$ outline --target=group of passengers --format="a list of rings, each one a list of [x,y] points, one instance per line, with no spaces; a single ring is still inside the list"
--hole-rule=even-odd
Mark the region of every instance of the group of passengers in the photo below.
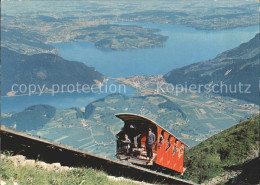
[[[174,141],[172,153],[174,154],[178,153],[178,154],[179,159],[184,153],[184,145],[182,142],[180,147],[179,148],[180,142],[178,139],[175,139]],[[162,131],[160,136],[159,139],[159,144],[163,144],[165,141],[163,134],[164,136],[164,131]],[[169,140],[168,138],[167,143],[166,150],[168,150],[171,146],[170,138]],[[160,145],[159,146],[160,148]]]
[[[133,129],[129,130],[128,134],[125,132],[124,128],[117,134],[118,148],[118,153],[123,153],[129,155],[132,153],[134,148],[138,148],[142,146],[141,145],[140,139],[142,135],[137,129],[137,128],[134,124]],[[149,160],[152,160],[153,156],[153,151],[152,151],[156,138],[154,133],[153,133],[151,128],[149,128],[146,137],[146,144],[147,158],[148,156]]]

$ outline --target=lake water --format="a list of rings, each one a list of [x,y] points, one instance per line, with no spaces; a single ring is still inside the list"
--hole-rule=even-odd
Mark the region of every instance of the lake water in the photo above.
[[[244,42],[248,41],[255,36],[255,34],[259,32],[258,26],[245,27],[219,31],[213,31],[197,30],[184,26],[178,26],[147,23],[137,23],[140,25],[151,28],[157,28],[161,30],[159,33],[169,37],[165,43],[165,47],[159,48],[153,48],[124,51],[115,51],[108,49],[96,49],[93,43],[88,42],[74,43],[76,42],[53,44],[58,50],[60,55],[66,59],[76,61],[84,62],[86,65],[95,67],[99,71],[105,75],[111,77],[123,77],[135,75],[149,75],[164,74],[175,68],[181,67],[192,63],[214,58],[218,54],[224,51],[235,47]],[[85,107],[89,102],[102,98],[110,93],[91,94],[77,93],[59,93],[54,96],[48,94],[28,96],[10,97],[1,97],[2,107],[2,112],[9,112],[22,110],[32,105],[39,104],[48,104],[60,109],[74,107]],[[135,94],[135,90],[131,87],[127,87],[127,95]],[[115,82],[110,80],[109,83],[113,83]],[[122,24],[131,24],[129,23],[119,23]]]
[[[108,95],[114,93],[121,93],[130,96],[135,94],[135,89],[129,86],[124,86],[124,87],[117,83],[113,80],[109,80],[108,82],[104,84],[104,85],[98,93],[88,92],[90,93],[85,93],[81,92],[81,93],[76,92],[72,93],[57,93],[53,95],[50,93],[43,94],[40,96],[36,94],[35,95],[27,96],[2,97],[1,98],[1,105],[2,103],[1,111],[2,113],[6,113],[23,110],[24,109],[32,105],[41,104],[45,104],[53,106],[59,109],[69,108],[74,107],[84,107],[90,103],[96,100],[103,98]],[[117,87],[115,88],[109,88],[111,87]]]
[[[217,31],[202,30],[198,30],[189,27],[164,24],[142,23],[130,23],[141,25],[144,27],[155,28],[162,30],[158,33],[169,37],[165,43],[165,47],[161,47],[123,51],[116,51],[109,49],[99,49],[95,47],[93,43],[87,42],[74,43],[76,42],[52,44],[57,48],[60,55],[66,59],[71,60],[84,62],[86,65],[94,67],[100,72],[109,77],[122,77],[137,75],[151,75],[164,74],[175,68],[177,68],[197,62],[214,58],[218,54],[222,52],[235,47],[244,42],[246,42],[253,38],[259,31],[259,26],[254,26]],[[129,23],[119,23],[122,24],[131,24]]]

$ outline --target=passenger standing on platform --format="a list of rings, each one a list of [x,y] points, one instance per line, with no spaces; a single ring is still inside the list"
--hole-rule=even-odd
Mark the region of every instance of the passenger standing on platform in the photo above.
[[[153,129],[149,128],[146,142],[147,156],[149,159],[150,160],[152,160],[153,156],[153,145],[155,141],[155,136],[152,132],[152,130]]]
[[[129,139],[127,134],[124,135],[124,140],[121,140],[121,141],[123,144],[123,149],[126,154],[129,154],[130,145],[131,143],[130,139]]]

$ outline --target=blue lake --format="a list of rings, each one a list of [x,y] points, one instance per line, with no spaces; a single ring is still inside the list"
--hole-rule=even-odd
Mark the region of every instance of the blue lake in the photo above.
[[[23,110],[24,109],[32,105],[41,104],[47,104],[55,107],[59,109],[69,108],[74,107],[84,107],[88,105],[90,103],[96,100],[103,98],[108,95],[114,93],[121,93],[130,96],[135,94],[135,89],[129,86],[125,86],[123,87],[119,84],[117,83],[113,80],[109,80],[108,82],[104,84],[100,91],[95,92],[83,93],[85,92],[77,93],[79,92],[69,93],[57,93],[53,95],[50,93],[43,94],[39,96],[39,95],[35,94],[30,96],[23,96],[5,97],[1,97],[1,111],[2,113],[6,113]],[[117,88],[109,88],[115,86]]]
[[[115,51],[108,49],[96,49],[93,43],[88,42],[74,43],[76,42],[66,43],[52,44],[57,48],[60,55],[66,59],[84,62],[86,65],[95,67],[100,72],[109,77],[123,77],[135,75],[149,75],[164,74],[175,68],[178,68],[193,63],[214,58],[218,54],[222,52],[235,47],[244,42],[248,41],[255,36],[255,34],[259,32],[259,27],[257,26],[238,28],[228,30],[214,31],[196,30],[190,27],[147,23],[133,23],[146,27],[153,28],[157,28],[161,30],[159,33],[169,37],[165,43],[165,47],[159,48],[153,48],[133,50],[123,51]],[[89,103],[110,94],[108,93],[91,94],[79,93],[59,93],[54,96],[48,94],[28,96],[6,97],[1,97],[2,108],[2,112],[7,112],[18,111],[36,104],[48,104],[60,109],[74,107],[84,107]],[[127,95],[131,95],[135,93],[134,89],[130,87],[127,87]],[[109,83],[114,83],[114,81],[109,81]],[[122,24],[131,24],[129,23],[119,23]]]
[[[93,43],[87,42],[74,43],[76,42],[52,44],[54,46],[58,49],[59,54],[66,59],[82,62],[89,66],[95,67],[100,72],[109,77],[123,77],[137,75],[151,75],[164,74],[175,68],[177,68],[197,62],[214,58],[218,54],[222,52],[235,47],[244,42],[246,42],[253,38],[259,31],[259,26],[254,26],[224,30],[213,31],[205,30],[198,30],[184,26],[163,24],[143,23],[119,23],[122,24],[136,24],[144,26],[142,27],[156,28],[162,30],[158,33],[169,37],[164,47],[142,49],[123,51],[116,51],[109,49],[99,49],[95,47]]]

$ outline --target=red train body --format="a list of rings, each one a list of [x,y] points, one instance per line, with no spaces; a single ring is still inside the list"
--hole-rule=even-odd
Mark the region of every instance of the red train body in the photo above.
[[[117,157],[122,160],[127,160],[132,163],[135,163],[141,165],[152,165],[156,164],[163,167],[182,173],[184,172],[184,164],[185,146],[188,147],[186,144],[168,131],[153,121],[145,117],[134,114],[124,113],[122,114],[116,114],[116,116],[125,122],[122,133],[123,132],[129,136],[131,143],[130,151],[126,153],[120,151],[120,142],[117,143]],[[153,146],[153,158],[150,160],[146,158],[146,140],[148,128],[151,128],[153,133],[155,134],[156,140]],[[139,134],[140,136],[138,142],[138,146],[133,144],[134,142],[134,137]],[[119,137],[120,133],[116,136]],[[118,137],[118,142],[120,139]]]

